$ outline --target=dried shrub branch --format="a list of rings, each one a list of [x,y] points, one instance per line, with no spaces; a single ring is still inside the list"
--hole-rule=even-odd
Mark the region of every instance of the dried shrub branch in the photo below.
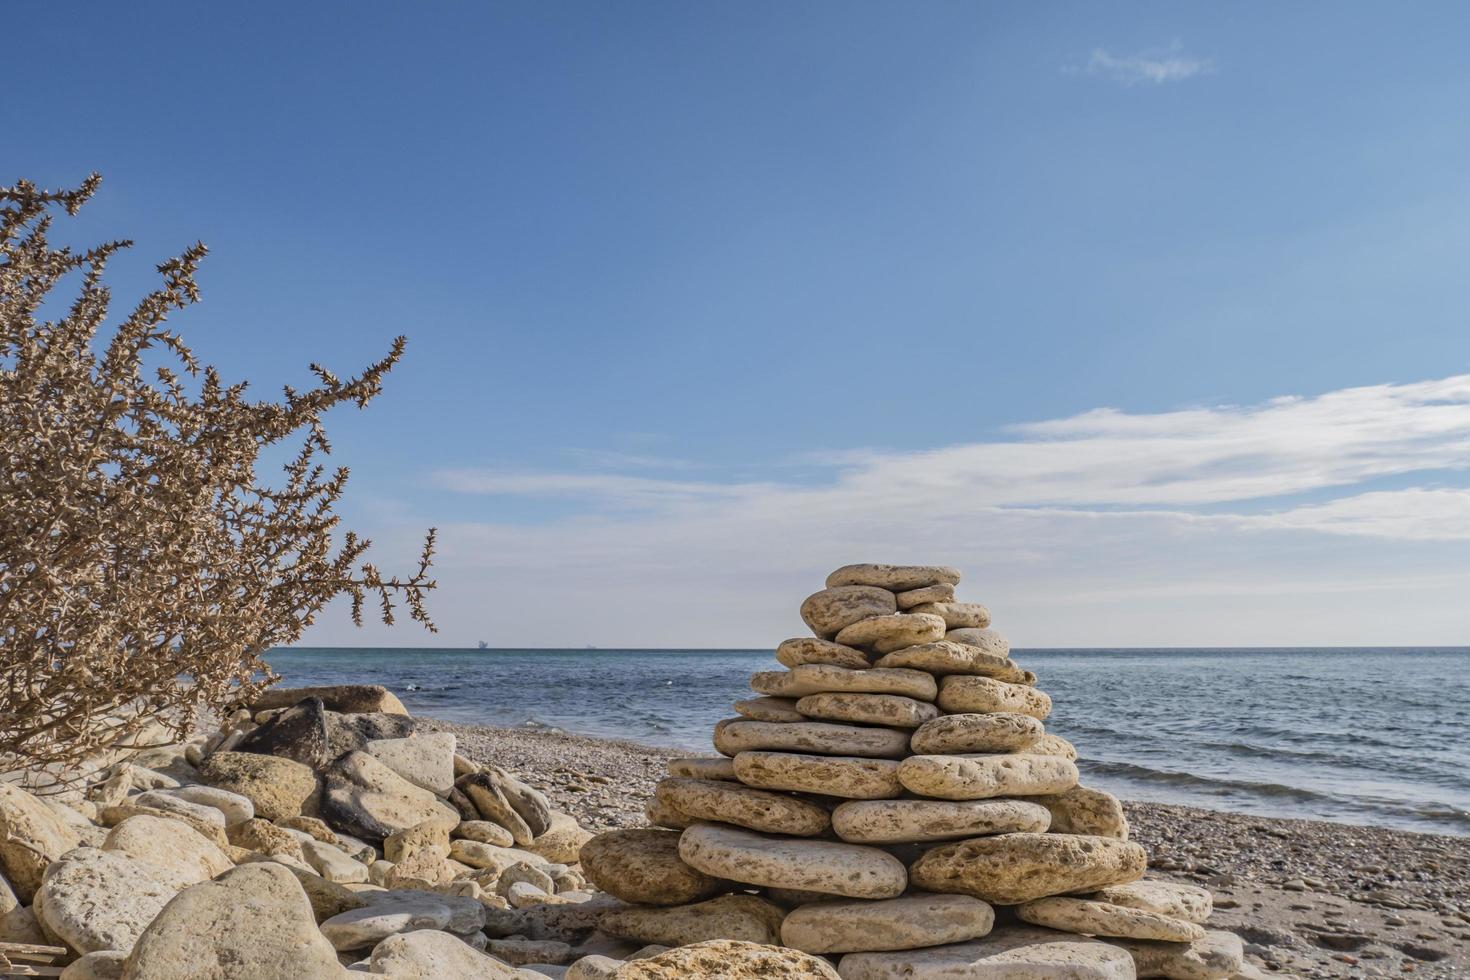
[[[194,274],[207,249],[199,243],[158,267],[162,280],[107,337],[100,336],[112,297],[102,278],[109,258],[132,242],[116,241],[79,253],[47,242],[58,209],[74,216],[101,182],[95,173],[74,191],[46,192],[25,181],[0,191],[0,643],[5,674],[0,683],[0,769],[46,767],[56,774],[159,723],[179,733],[198,707],[222,709],[277,680],[259,656],[270,647],[296,641],[327,601],[345,594],[359,626],[366,601],[376,601],[382,621],[392,624],[400,602],[412,619],[434,630],[423,605],[436,536],[429,530],[417,570],[407,577],[385,577],[363,557],[371,542],[339,527],[334,508],[346,490],[347,468],[327,469],[319,458],[330,453],[322,413],[343,402],[366,406],[405,349],[399,336],[387,356],[348,381],[312,364],[317,383],[306,391],[287,389],[279,402],[249,400],[244,382],[227,385],[164,325],[169,315],[199,300]],[[302,443],[277,486],[266,485],[255,474],[263,450],[295,437]],[[78,293],[58,320],[37,319],[61,278],[79,273]],[[145,356],[174,365],[147,370]]]

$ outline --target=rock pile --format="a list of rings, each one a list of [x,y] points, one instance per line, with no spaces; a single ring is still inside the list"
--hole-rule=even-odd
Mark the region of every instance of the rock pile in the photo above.
[[[938,977],[1221,980],[1250,974],[1239,937],[1206,927],[1213,900],[1203,888],[1144,879],[1148,856],[1133,841],[1119,800],[1080,784],[1074,746],[1044,729],[1052,704],[1032,673],[1015,663],[984,605],[955,601],[960,572],[950,567],[868,565],[840,567],[799,610],[814,635],[781,642],[775,655],[785,669],[752,675],[754,697],[734,704],[737,715],[715,724],[713,743],[720,757],[674,760],[647,808],[653,828],[612,831],[590,841],[582,850],[582,869],[591,883],[634,906],[604,914],[602,930],[636,942],[675,946],[720,940],[779,945],[836,963],[836,973],[847,980]]]

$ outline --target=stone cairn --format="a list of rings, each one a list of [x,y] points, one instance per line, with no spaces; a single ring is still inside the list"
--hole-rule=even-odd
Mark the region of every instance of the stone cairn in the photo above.
[[[799,609],[813,636],[784,640],[775,653],[784,670],[757,672],[749,683],[758,696],[734,704],[737,715],[715,724],[713,743],[720,757],[674,759],[647,808],[652,829],[617,830],[596,837],[581,849],[582,870],[597,887],[635,905],[603,915],[601,929],[632,941],[673,946],[718,939],[780,945],[820,958],[822,976],[831,957],[846,980],[937,977],[1208,980],[1258,975],[1243,962],[1239,937],[1206,928],[1213,898],[1201,887],[1144,878],[1148,855],[1130,836],[1122,805],[1111,794],[1080,786],[1074,746],[1043,728],[1052,706],[1033,673],[1016,664],[984,605],[954,601],[960,571],[947,567],[865,564],[840,567]]]

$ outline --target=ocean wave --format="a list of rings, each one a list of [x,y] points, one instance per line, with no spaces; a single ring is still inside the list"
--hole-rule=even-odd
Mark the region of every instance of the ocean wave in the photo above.
[[[1119,777],[1138,782],[1149,783],[1172,787],[1193,789],[1213,795],[1224,795],[1235,792],[1266,798],[1277,798],[1295,800],[1300,802],[1323,801],[1339,801],[1338,797],[1305,788],[1276,783],[1212,777],[1181,771],[1162,770],[1125,762],[1114,762],[1079,759],[1079,768],[1091,774]]]

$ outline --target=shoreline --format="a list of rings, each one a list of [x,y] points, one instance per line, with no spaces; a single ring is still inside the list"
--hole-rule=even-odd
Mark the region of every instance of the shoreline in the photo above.
[[[1134,837],[1152,853],[1151,875],[1206,886],[1218,895],[1212,923],[1243,936],[1250,960],[1268,969],[1308,977],[1405,976],[1448,978],[1470,976],[1470,838],[1304,819],[1256,816],[1173,804],[1124,801]],[[647,825],[642,809],[669,760],[689,753],[617,739],[604,739],[556,730],[474,725],[420,717],[427,730],[455,733],[461,753],[478,761],[492,761],[518,773],[593,832]]]

